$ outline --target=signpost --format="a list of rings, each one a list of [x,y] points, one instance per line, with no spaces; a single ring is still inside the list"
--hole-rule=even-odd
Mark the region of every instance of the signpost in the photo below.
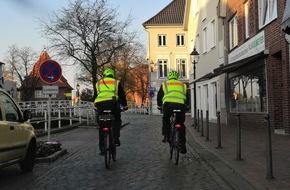
[[[48,107],[48,141],[50,141],[51,125],[51,95],[53,94],[57,94],[58,92],[58,86],[53,86],[51,85],[55,83],[61,78],[62,74],[62,71],[60,65],[55,61],[51,60],[47,60],[40,64],[39,72],[41,79],[46,83],[50,85],[48,86],[43,86],[43,94],[49,94]]]

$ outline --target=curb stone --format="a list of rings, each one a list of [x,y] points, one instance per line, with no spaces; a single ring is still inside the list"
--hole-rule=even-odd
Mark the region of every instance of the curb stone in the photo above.
[[[38,163],[49,162],[49,163],[53,162],[59,158],[60,157],[66,154],[67,153],[67,149],[63,149],[59,151],[58,151],[51,155],[47,157],[42,157],[36,158],[36,163]]]

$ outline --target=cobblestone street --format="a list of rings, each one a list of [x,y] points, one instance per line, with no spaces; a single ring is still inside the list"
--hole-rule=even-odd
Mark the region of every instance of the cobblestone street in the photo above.
[[[130,122],[121,131],[121,145],[117,150],[117,161],[113,163],[111,169],[107,170],[104,163],[104,158],[99,155],[98,146],[98,136],[97,129],[92,127],[82,127],[69,131],[52,135],[50,139],[62,141],[62,148],[67,149],[68,153],[52,163],[37,163],[33,172],[28,174],[22,174],[17,166],[8,167],[0,170],[0,184],[1,190],[27,189],[40,190],[47,189],[52,190],[57,189],[61,190],[66,189],[70,190],[75,189],[149,189],[163,190],[188,189],[230,189],[228,185],[200,159],[192,148],[188,145],[188,153],[181,156],[180,164],[176,166],[169,158],[169,151],[168,144],[161,143],[161,116],[134,115],[123,113],[123,123]],[[38,140],[45,140],[45,136]]]

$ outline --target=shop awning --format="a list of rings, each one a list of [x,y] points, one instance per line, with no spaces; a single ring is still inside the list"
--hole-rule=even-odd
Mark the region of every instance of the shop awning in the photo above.
[[[258,60],[265,57],[269,54],[267,50],[266,50],[247,58],[237,61],[233,63],[222,66],[215,69],[213,71],[206,74],[195,80],[188,84],[194,84],[192,83],[208,80],[224,73],[228,73],[232,72],[249,65]]]
[[[283,17],[281,26],[282,30],[283,31],[288,34],[290,35],[290,0],[287,0],[286,3],[286,5]]]
[[[216,76],[217,76],[219,75],[213,72],[209,72],[211,73],[208,73],[199,78],[195,80],[188,84],[193,84],[195,82],[199,82],[203,81],[208,80],[215,77]]]
[[[237,61],[233,63],[222,66],[218,68],[214,69],[214,73],[218,74],[219,75],[225,73],[229,73],[237,70],[243,67],[247,66],[260,59],[265,57],[269,54],[266,50],[247,58]]]

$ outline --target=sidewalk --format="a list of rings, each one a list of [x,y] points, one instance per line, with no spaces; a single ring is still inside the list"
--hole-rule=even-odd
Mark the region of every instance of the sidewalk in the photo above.
[[[272,134],[272,173],[268,166],[267,170],[266,152],[266,129],[246,129],[242,128],[241,133],[241,160],[238,159],[237,148],[237,128],[221,125],[221,148],[218,148],[217,133],[217,123],[209,123],[209,141],[206,141],[206,122],[203,123],[204,129],[204,136],[201,136],[201,132],[199,132],[192,126],[193,120],[189,117],[186,118],[187,134],[187,140],[189,141],[190,135],[202,146],[204,151],[207,151],[213,154],[227,166],[232,169],[232,173],[237,173],[245,179],[257,189],[269,189],[273,190],[276,189],[283,190],[290,189],[290,136],[279,135],[277,134]],[[215,164],[206,158],[203,159],[216,170],[216,164]],[[267,179],[271,177],[271,173],[274,178],[272,179]]]

